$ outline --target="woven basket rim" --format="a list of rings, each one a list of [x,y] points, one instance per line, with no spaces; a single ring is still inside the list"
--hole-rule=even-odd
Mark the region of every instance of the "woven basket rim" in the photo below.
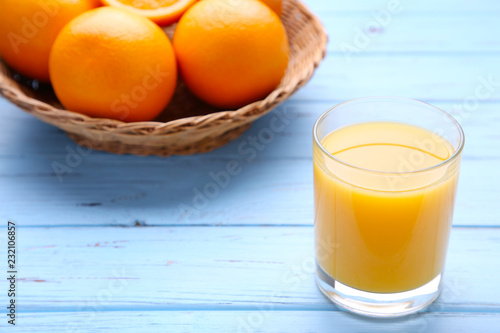
[[[145,135],[149,133],[159,131],[165,134],[182,131],[189,123],[190,127],[194,122],[200,127],[218,120],[222,121],[233,118],[257,118],[271,111],[271,107],[280,103],[276,101],[282,93],[293,94],[311,78],[315,70],[326,55],[326,47],[328,39],[325,29],[316,15],[311,12],[300,0],[284,0],[284,2],[291,3],[299,9],[310,21],[317,33],[320,40],[319,46],[314,55],[313,64],[309,70],[304,75],[295,77],[286,82],[288,86],[293,85],[292,91],[287,93],[282,81],[278,87],[263,99],[246,105],[236,110],[221,110],[204,115],[185,117],[164,122],[158,121],[126,122],[114,119],[90,117],[80,113],[69,110],[58,108],[32,97],[28,96],[21,90],[6,81],[4,74],[0,72],[0,95],[32,114],[43,114],[44,118],[67,119],[73,123],[81,122],[88,125],[93,124],[98,125],[99,130],[120,133],[125,133],[135,135]],[[137,131],[137,127],[142,127],[145,131]],[[132,126],[136,130],[132,132],[128,131]],[[39,110],[30,109],[35,105]],[[19,95],[23,97],[23,101],[19,99]],[[5,63],[0,56],[0,62]]]

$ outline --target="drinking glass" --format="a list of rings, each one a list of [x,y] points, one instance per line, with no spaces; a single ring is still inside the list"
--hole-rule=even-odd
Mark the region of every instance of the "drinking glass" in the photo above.
[[[313,153],[314,179],[316,280],[321,291],[336,304],[354,313],[375,317],[395,317],[417,312],[433,302],[439,296],[452,221],[455,197],[464,140],[463,130],[451,116],[438,108],[415,100],[390,97],[373,97],[353,100],[339,105],[323,113],[315,123],[313,131]]]

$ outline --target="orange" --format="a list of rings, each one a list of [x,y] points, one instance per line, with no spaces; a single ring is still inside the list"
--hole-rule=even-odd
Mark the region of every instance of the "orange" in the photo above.
[[[122,8],[146,17],[150,19],[154,22],[162,26],[165,26],[177,22],[184,12],[198,0],[101,0],[103,4]]]
[[[261,1],[267,5],[279,16],[281,16],[282,12],[282,0],[259,0]]]
[[[233,109],[263,98],[278,86],[285,73],[288,61],[289,47],[286,32],[278,16],[267,6],[256,0],[204,0],[197,3],[186,12],[180,20],[174,34],[173,43],[177,58],[180,72],[188,88],[203,101],[220,108]]]
[[[97,6],[99,0],[1,0],[0,21],[0,53],[5,62],[23,75],[46,82],[50,80],[48,66],[50,50],[60,30],[71,20],[80,14]]]
[[[55,41],[50,57],[50,76],[57,97],[68,110],[79,112],[93,117],[119,119],[127,122],[152,120],[166,107],[172,96],[177,82],[177,72],[175,56],[169,39],[157,25],[143,17],[118,8],[110,7],[102,7],[87,12],[77,17],[64,27]]]

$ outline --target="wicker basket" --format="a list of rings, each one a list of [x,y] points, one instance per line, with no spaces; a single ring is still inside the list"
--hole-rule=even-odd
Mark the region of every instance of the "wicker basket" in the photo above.
[[[241,135],[257,118],[267,113],[274,107],[282,102],[308,81],[326,53],[327,34],[319,21],[303,4],[296,0],[284,0],[282,19],[288,34],[291,51],[291,55],[287,71],[280,85],[264,99],[250,104],[233,111],[222,111],[204,103],[192,95],[182,82],[179,83],[173,98],[166,110],[155,121],[126,123],[117,120],[93,118],[77,113],[65,110],[58,101],[51,87],[38,84],[20,76],[0,61],[0,95],[43,121],[63,129],[69,137],[79,144],[90,148],[119,154],[152,155],[167,156],[175,154],[180,155],[208,152],[227,143]]]

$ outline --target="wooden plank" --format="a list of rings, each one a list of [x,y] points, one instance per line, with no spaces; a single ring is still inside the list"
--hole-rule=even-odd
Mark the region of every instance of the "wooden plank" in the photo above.
[[[225,170],[228,160],[213,160],[202,169],[191,161],[177,160],[169,164],[153,163],[146,165],[131,162],[127,168],[117,167],[121,159],[104,162],[89,162],[74,175],[59,183],[56,178],[43,173],[23,172],[3,174],[0,196],[3,208],[0,212],[0,219],[15,219],[23,226],[67,225],[133,225],[138,223],[152,225],[313,225],[312,180],[312,162],[307,160],[264,160],[247,163],[241,162],[241,174],[228,178],[227,186],[223,188],[214,181],[210,173],[219,174]],[[500,178],[492,176],[500,169],[500,159],[487,161],[470,159],[463,161],[456,205],[454,225],[500,225],[497,209]],[[11,168],[17,165],[8,160],[1,165]],[[133,168],[140,168],[140,174],[135,174]]]
[[[92,151],[88,156],[72,156],[68,151],[78,152],[78,148],[59,131],[12,107],[8,107],[6,114],[9,125],[0,134],[0,202],[4,202],[0,211],[0,219],[16,219],[24,225],[132,225],[137,222],[152,225],[220,224],[229,225],[264,224],[312,224],[311,128],[317,116],[332,104],[324,103],[289,102],[285,105],[294,115],[287,126],[258,152],[252,161],[249,154],[239,154],[238,147],[249,142],[250,138],[259,136],[263,129],[268,128],[276,113],[264,117],[239,139],[225,147],[209,154],[165,159],[154,157],[119,156]],[[500,186],[500,178],[491,176],[500,168],[497,143],[500,120],[497,103],[484,103],[463,119],[467,140],[458,194],[455,221],[455,225],[500,225],[499,217],[496,213],[497,191]],[[219,194],[208,200],[201,199],[196,191],[205,192],[203,188],[214,181],[209,173],[222,173],[232,159],[241,164],[241,174],[231,177],[227,186],[219,189]],[[71,173],[60,174],[60,182],[52,163],[74,166]],[[453,104],[438,103],[437,105],[453,110]],[[186,207],[197,208],[193,212]]]
[[[328,12],[319,14],[329,36],[328,50],[335,52],[342,53],[354,48],[359,49],[354,54],[393,53],[399,54],[405,52],[416,54],[446,55],[450,57],[456,57],[465,54],[477,54],[500,51],[500,36],[492,31],[500,31],[500,26],[497,12],[489,12],[482,15],[473,15],[469,12],[451,15],[444,13],[440,15],[432,15],[427,12],[419,13],[413,13],[400,9],[393,14],[387,11],[376,11],[347,14],[343,12]]]
[[[461,104],[476,91],[482,77],[499,79],[497,21],[500,3],[486,0],[401,1],[406,9],[385,29],[373,32],[373,41],[347,61],[339,42],[352,40],[355,26],[363,27],[372,14],[387,7],[388,1],[368,0],[350,2],[305,0],[325,21],[330,34],[330,55],[309,85],[296,94],[287,105],[299,114],[252,162],[244,165],[243,171],[197,215],[185,219],[178,207],[194,198],[193,189],[210,181],[209,170],[222,171],[230,159],[244,160],[237,148],[247,136],[211,154],[170,159],[123,157],[94,152],[84,158],[60,184],[52,168],[52,162],[66,162],[67,148],[76,149],[61,132],[20,113],[7,110],[0,141],[0,219],[17,218],[22,226],[52,225],[154,224],[225,224],[310,224],[312,215],[310,167],[310,129],[314,120],[325,107],[350,98],[371,95],[396,95],[421,99],[437,104]],[[296,332],[497,332],[500,322],[500,305],[497,296],[499,228],[454,228],[443,296],[426,314],[395,321],[366,320],[340,312],[316,290],[311,269],[312,229],[306,226],[273,228],[253,227],[214,228],[20,228],[20,325],[16,329],[27,332],[77,332],[126,331],[212,332],[217,331]],[[493,176],[499,167],[497,140],[499,88],[494,90],[470,115],[464,124],[468,138],[458,198],[455,223],[466,225],[499,225],[497,213],[499,180]],[[274,115],[269,115],[258,122],[248,135],[258,135]],[[284,281],[285,276],[298,279]]]
[[[396,320],[371,320],[339,312],[321,311],[199,311],[183,310],[185,311],[128,311],[32,313],[21,314],[15,332],[72,332],[148,332],[191,333],[198,332],[208,333],[212,332],[259,333],[320,332],[329,332],[343,333],[362,332],[385,333],[394,332],[401,333],[446,332],[467,333],[472,332],[497,333],[500,320],[500,315],[496,313],[427,313]]]
[[[464,1],[462,0],[443,0],[439,1],[427,0],[394,0],[391,2],[399,3],[404,7],[406,11],[416,12],[423,11],[423,12],[452,14],[461,13],[494,12],[500,11],[500,5],[497,1],[491,0]],[[325,11],[339,12],[340,11],[352,12],[367,11],[377,11],[387,8],[391,0],[365,0],[343,1],[306,0],[305,0],[302,0],[305,4],[317,13],[321,15]]]
[[[404,54],[393,56],[371,54],[366,56],[362,51],[359,55],[352,55],[350,63],[343,54],[330,54],[323,62],[306,88],[300,90],[290,99],[313,102],[335,100],[347,100],[361,97],[374,96],[397,96],[432,101],[448,101],[461,102],[470,97],[472,102],[475,97],[479,101],[500,101],[500,67],[498,63],[498,56],[492,54],[472,55],[457,57]],[[488,83],[489,91],[484,90],[484,81],[493,81],[493,85]],[[476,89],[480,89],[480,94],[483,98],[476,97]]]
[[[338,311],[319,291],[314,282],[313,231],[311,227],[236,227],[102,228],[60,228],[19,228],[18,233],[18,302],[21,312],[55,311],[168,310],[182,309],[187,310],[255,310],[266,306],[278,310],[305,310]],[[453,228],[445,274],[444,290],[440,298],[429,310],[433,312],[500,312],[500,301],[495,292],[498,282],[500,255],[500,228]],[[6,247],[1,246],[0,255],[4,256]]]

